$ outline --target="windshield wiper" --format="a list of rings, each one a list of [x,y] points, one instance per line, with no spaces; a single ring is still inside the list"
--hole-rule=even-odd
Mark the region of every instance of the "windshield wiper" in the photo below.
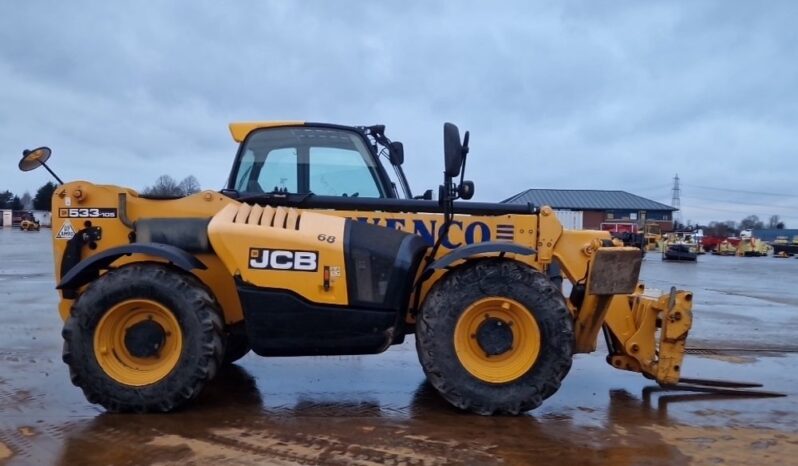
[[[291,198],[292,200],[296,199],[300,204],[315,194],[311,192],[305,193],[282,193],[272,192],[270,193],[262,193],[249,195],[238,198],[238,200],[242,202],[262,200],[281,199]]]

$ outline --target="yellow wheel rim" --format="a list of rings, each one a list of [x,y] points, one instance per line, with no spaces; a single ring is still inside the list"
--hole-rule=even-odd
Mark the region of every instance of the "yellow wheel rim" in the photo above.
[[[454,334],[454,345],[459,361],[468,372],[479,380],[490,383],[508,383],[520,378],[532,368],[540,353],[541,337],[539,327],[534,317],[526,307],[514,300],[500,297],[489,297],[475,302],[462,313],[457,322]],[[487,338],[497,334],[498,338]]]
[[[106,374],[118,382],[132,386],[143,386],[155,383],[166,377],[178,363],[182,350],[182,333],[178,321],[169,309],[154,301],[141,299],[123,301],[106,312],[97,325],[94,335],[94,348],[97,361]],[[152,327],[151,322],[157,324],[162,330],[162,343],[146,357],[137,356],[128,347],[126,340],[129,331],[145,322]]]

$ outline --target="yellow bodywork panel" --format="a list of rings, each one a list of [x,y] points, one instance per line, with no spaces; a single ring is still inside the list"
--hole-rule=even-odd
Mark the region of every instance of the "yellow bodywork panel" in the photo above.
[[[576,283],[587,279],[588,268],[593,254],[602,246],[602,240],[610,241],[611,237],[609,232],[602,231],[582,230],[564,230],[558,239],[553,251],[553,255],[562,266],[563,273],[571,282]]]
[[[538,231],[537,240],[534,246],[537,250],[537,260],[542,263],[549,264],[554,256],[557,243],[564,230],[553,211],[548,205],[541,208],[538,218]]]
[[[348,305],[344,254],[344,219],[337,217],[310,212],[297,213],[296,209],[275,208],[273,216],[263,215],[260,209],[244,204],[229,204],[213,217],[208,227],[208,233],[215,252],[231,275],[238,276],[246,283],[260,287],[289,290],[313,302],[340,305]],[[249,217],[254,213],[257,218],[259,211],[261,221],[249,223]]]
[[[290,290],[314,303],[348,305],[344,251],[345,218],[417,234],[431,244],[440,235],[443,218],[441,213],[300,209],[244,204],[216,192],[206,191],[173,201],[140,198],[134,190],[79,181],[59,186],[53,194],[53,237],[56,277],[61,277],[61,263],[68,239],[87,226],[100,227],[103,235],[93,249],[84,246],[80,254],[83,260],[108,249],[136,241],[135,222],[146,219],[209,219],[207,237],[214,250],[195,255],[208,269],[191,271],[212,291],[223,311],[227,324],[243,321],[243,314],[234,277],[256,286]],[[577,231],[564,229],[550,209],[543,207],[539,214],[455,215],[453,222],[437,253],[438,258],[461,246],[488,241],[507,241],[535,249],[532,255],[505,255],[507,259],[519,261],[545,273],[554,261],[559,264],[563,275],[573,284],[591,288],[591,268],[604,253],[617,258],[619,263],[604,266],[604,281],[594,294],[587,292],[581,302],[566,300],[575,322],[575,352],[595,351],[597,335],[603,325],[608,328],[616,344],[611,359],[614,366],[643,372],[660,381],[669,383],[677,379],[687,333],[691,323],[691,294],[683,292],[656,298],[645,297],[639,293],[625,294],[638,273],[634,266],[621,283],[605,282],[615,268],[629,269],[631,252],[612,243],[610,234],[600,231]],[[411,297],[411,302],[423,303],[427,293],[447,271],[440,268],[424,283],[417,297]],[[114,267],[137,261],[164,261],[157,257],[135,254],[122,257],[113,263]],[[74,300],[62,297],[58,307],[62,319],[67,319]],[[253,123],[235,130],[243,139],[248,131],[263,126]],[[282,269],[288,262],[299,265],[290,270]],[[413,324],[415,315],[407,314],[406,320]],[[303,254],[291,257],[285,252],[298,252]]]
[[[235,206],[237,212],[223,229],[238,227],[248,231],[249,226],[260,228],[267,224],[294,224],[299,218],[303,228],[310,226],[311,219],[319,218],[308,213],[326,214],[320,218],[341,217],[417,234],[431,244],[439,235],[443,219],[442,213],[435,213],[329,210],[299,210],[268,206],[246,205],[215,192],[207,191],[183,198],[171,200],[154,200],[142,198],[133,190],[109,185],[96,185],[78,180],[59,187],[53,195],[53,228],[56,277],[60,277],[60,264],[68,237],[60,234],[61,230],[75,232],[83,228],[86,221],[103,228],[103,238],[94,250],[84,248],[83,259],[110,248],[130,243],[133,229],[121,222],[121,202],[120,195],[124,195],[125,214],[129,223],[146,218],[212,218],[227,205]],[[574,282],[585,278],[589,260],[596,237],[610,239],[606,232],[563,230],[553,214],[538,222],[539,216],[532,213],[499,215],[457,215],[436,256],[440,257],[456,248],[485,241],[506,241],[537,249],[540,242],[562,266],[564,274]],[[213,291],[223,310],[228,323],[242,321],[243,315],[233,276],[235,261],[223,263],[217,245],[220,240],[213,240],[216,253],[197,254],[198,259],[207,266],[207,270],[194,270],[195,274]],[[345,290],[338,286],[331,286],[331,291],[320,292],[321,280],[315,278],[307,284],[308,299],[321,302],[346,302]],[[507,254],[509,258],[523,262],[539,270],[544,270],[547,266],[542,257]],[[90,212],[97,208],[114,210],[113,216],[87,219],[68,216],[72,213]],[[340,282],[344,283],[342,234],[333,235],[339,239],[332,247],[337,249],[340,258],[326,265],[340,268]],[[309,240],[318,242],[312,234],[300,241],[296,231],[292,233],[283,231],[277,234],[285,238],[284,246]],[[116,260],[115,266],[142,260],[163,261],[157,258],[133,254]],[[421,302],[429,290],[446,271],[440,269],[424,284],[421,291]],[[67,318],[73,300],[62,299],[59,307],[62,318]],[[229,248],[248,248],[248,238]],[[285,280],[293,281],[306,273],[291,273]],[[277,275],[266,271],[257,271],[258,276]],[[330,280],[335,281],[337,269],[332,268]],[[311,227],[341,229],[342,221],[338,227],[316,226]],[[539,235],[539,225],[547,230]],[[251,280],[251,272],[243,271]]]
[[[439,258],[457,248],[486,241],[508,241],[534,249],[537,235],[537,215],[467,215],[459,214],[454,216],[454,220],[436,255]],[[438,213],[410,212],[387,212],[377,211],[373,212],[334,210],[317,210],[316,212],[345,217],[354,220],[416,234],[422,237],[431,245],[439,235],[444,216]],[[420,302],[422,302],[431,288],[446,272],[445,268],[437,271],[423,283],[420,292]],[[544,266],[538,262],[535,255],[528,256],[507,254],[507,258],[522,262],[542,271]],[[414,323],[416,318],[408,313],[407,322]],[[485,256],[496,256],[496,252]]]
[[[294,126],[303,125],[304,121],[269,121],[265,122],[238,122],[229,124],[230,131],[234,141],[239,143],[243,141],[249,133],[257,129],[278,127],[285,126]]]
[[[52,227],[55,277],[60,281],[61,273],[61,263],[67,242],[71,237],[89,224],[102,228],[102,239],[96,242],[96,249],[83,248],[83,259],[111,248],[131,243],[133,230],[122,222],[123,213],[131,223],[143,218],[210,218],[226,205],[237,202],[216,192],[204,191],[184,198],[171,200],[154,200],[142,198],[133,190],[111,185],[97,185],[83,181],[75,181],[60,186],[54,191],[52,199]],[[224,311],[226,322],[231,323],[244,319],[234,281],[217,256],[211,253],[195,255],[206,266],[207,270],[194,270],[195,275],[211,289]],[[127,263],[143,261],[164,262],[161,258],[135,254],[121,257],[112,265],[119,266]],[[59,303],[59,314],[64,321],[68,316],[74,301],[63,297]],[[124,197],[124,207],[119,201]]]
[[[155,200],[142,198],[133,190],[111,185],[97,185],[83,181],[76,181],[58,187],[53,196],[53,237],[55,277],[60,278],[61,262],[70,235],[82,229],[87,221],[102,228],[102,240],[96,243],[96,249],[83,248],[82,260],[107,249],[132,243],[134,229],[122,221],[123,207],[125,220],[131,224],[141,219],[198,218],[211,219],[227,205],[240,206],[244,204],[216,192],[206,191],[183,198],[171,200]],[[443,217],[441,213],[373,212],[321,209],[311,210],[286,209],[281,207],[250,205],[242,208],[242,215],[233,215],[233,223],[238,226],[274,224],[275,221],[291,224],[302,217],[307,227],[314,217],[305,215],[313,212],[328,217],[345,218],[417,234],[431,244],[440,233]],[[449,231],[438,252],[439,257],[461,246],[490,240],[508,241],[534,248],[537,236],[537,215],[456,215]],[[223,310],[226,323],[234,323],[243,320],[243,314],[232,274],[220,259],[220,254],[212,252],[195,255],[208,269],[191,271],[213,291]],[[136,261],[164,261],[159,258],[136,254],[118,259],[113,265],[117,266]],[[336,289],[334,301],[330,301],[333,292],[311,293],[308,300],[319,294],[321,302],[345,302],[344,292]],[[536,256],[506,255],[541,270],[546,266],[537,262]],[[59,304],[59,312],[63,320],[68,316],[74,300],[62,298]],[[442,274],[446,270],[439,270],[423,285],[421,300]],[[92,214],[95,209],[111,209],[101,211],[112,216],[85,218],[82,214]],[[336,235],[337,241],[335,247],[342,247],[342,235]],[[331,282],[336,279],[335,269],[331,269]],[[342,267],[340,271],[342,277],[346,270]],[[299,274],[290,274],[295,280]],[[569,230],[562,234],[568,238]],[[317,287],[320,282],[314,282],[313,287]]]

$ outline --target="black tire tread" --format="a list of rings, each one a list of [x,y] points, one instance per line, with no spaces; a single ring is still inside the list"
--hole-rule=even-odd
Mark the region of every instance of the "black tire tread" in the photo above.
[[[484,415],[503,414],[518,414],[535,408],[557,391],[571,367],[573,346],[573,322],[560,291],[545,275],[526,265],[509,259],[483,259],[466,264],[448,273],[429,292],[418,318],[416,333],[417,350],[422,367],[429,381],[445,399],[458,408]],[[507,296],[515,299],[531,309],[536,308],[535,315],[542,332],[549,337],[544,338],[538,359],[529,373],[514,382],[499,385],[489,384],[470,375],[460,363],[455,354],[452,335],[458,316],[471,302],[486,296]]]
[[[178,408],[196,397],[207,382],[215,376],[223,361],[224,349],[224,324],[218,304],[203,284],[194,276],[164,264],[156,263],[134,263],[110,271],[91,283],[73,306],[70,317],[66,320],[62,333],[64,340],[62,359],[69,366],[72,383],[81,388],[88,401],[101,405],[111,412],[167,412]],[[170,375],[163,380],[147,388],[147,395],[117,382],[104,374],[93,353],[88,354],[87,342],[80,339],[87,338],[93,341],[93,326],[107,309],[114,304],[114,296],[124,296],[125,290],[138,281],[149,285],[163,287],[189,308],[182,310],[186,316],[196,316],[196,326],[201,333],[198,356],[192,358],[196,363],[181,373],[180,377]],[[185,348],[181,360],[189,349]]]

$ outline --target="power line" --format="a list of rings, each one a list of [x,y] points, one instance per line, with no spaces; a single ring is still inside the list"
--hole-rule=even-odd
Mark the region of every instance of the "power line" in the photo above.
[[[688,210],[692,211],[695,215],[698,211],[717,212],[722,212],[740,215],[745,215],[745,216],[754,214],[749,210],[739,210],[727,209],[712,207],[690,207]],[[793,220],[798,219],[798,216],[792,215],[778,215],[783,220]]]
[[[751,212],[747,210],[743,210],[727,209],[712,207],[696,207],[688,210],[699,211],[724,212],[729,213],[738,214],[740,215],[751,214]]]
[[[637,187],[632,188],[626,187],[626,190],[630,192],[638,192],[642,191],[646,192],[658,190],[663,190],[673,185],[669,183],[664,184],[651,186]]]
[[[685,186],[693,188],[729,192],[747,194],[761,195],[783,197],[789,197],[798,198],[798,195],[794,194],[780,193],[769,192],[751,191],[737,189],[723,188],[705,186],[689,184],[685,184]]]
[[[695,196],[683,196],[687,199],[691,199],[704,201],[719,202],[725,204],[737,204],[765,208],[773,210],[783,210],[798,211],[798,207],[792,206],[783,206],[776,204],[765,204],[753,203],[741,201],[731,201],[727,199],[723,199],[707,198]]]

